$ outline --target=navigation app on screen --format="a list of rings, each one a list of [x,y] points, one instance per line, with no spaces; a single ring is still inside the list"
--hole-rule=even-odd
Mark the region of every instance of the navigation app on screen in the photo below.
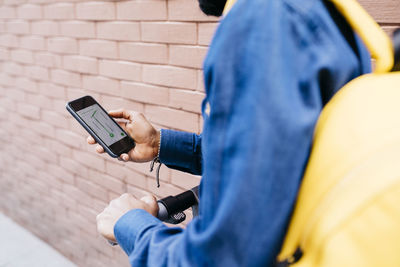
[[[125,137],[126,135],[106,113],[102,110],[98,104],[93,105],[78,111],[77,113],[85,122],[96,134],[107,146],[109,146]]]

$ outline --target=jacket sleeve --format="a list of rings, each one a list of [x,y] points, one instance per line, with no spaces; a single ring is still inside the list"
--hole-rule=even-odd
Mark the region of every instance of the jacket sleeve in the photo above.
[[[201,135],[197,135],[193,133],[189,133],[180,131],[162,129],[161,132],[160,157],[160,162],[166,165],[171,168],[186,172],[197,175],[201,175],[202,171],[201,137]]]

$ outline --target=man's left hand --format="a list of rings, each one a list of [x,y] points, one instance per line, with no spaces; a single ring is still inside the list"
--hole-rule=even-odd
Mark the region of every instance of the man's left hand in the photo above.
[[[158,210],[158,205],[155,197],[150,195],[144,197],[139,200],[129,194],[125,193],[118,198],[111,201],[109,205],[96,217],[97,221],[97,229],[100,234],[107,239],[111,241],[116,242],[114,234],[114,227],[116,223],[124,214],[133,209],[142,209],[148,212],[154,216],[157,216]]]

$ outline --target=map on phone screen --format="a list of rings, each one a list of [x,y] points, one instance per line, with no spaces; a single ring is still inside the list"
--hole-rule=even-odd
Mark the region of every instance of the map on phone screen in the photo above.
[[[76,112],[81,118],[96,134],[107,146],[109,146],[125,137],[126,135],[117,125],[115,121],[114,121],[102,110],[98,104],[95,104],[78,111]]]

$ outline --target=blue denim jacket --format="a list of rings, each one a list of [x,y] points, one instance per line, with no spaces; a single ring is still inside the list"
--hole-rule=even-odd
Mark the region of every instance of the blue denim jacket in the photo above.
[[[221,22],[210,47],[204,66],[206,97],[203,103],[204,130],[202,136],[163,129],[160,156],[162,162],[174,168],[202,175],[200,194],[200,215],[187,225],[186,229],[168,227],[158,220],[142,210],[133,210],[124,215],[116,224],[114,231],[119,244],[128,255],[132,266],[271,266],[280,250],[309,154],[315,124],[322,108],[335,92],[351,79],[370,71],[370,57],[361,43],[337,16],[334,20],[321,0],[239,0],[230,12]],[[353,48],[350,44],[354,37]]]

